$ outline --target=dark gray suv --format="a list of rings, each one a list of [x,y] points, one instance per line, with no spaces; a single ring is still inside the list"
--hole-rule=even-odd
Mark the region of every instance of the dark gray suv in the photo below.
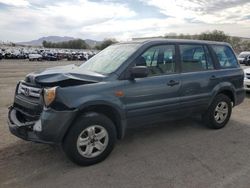
[[[230,45],[226,43],[186,40],[152,40],[148,41],[139,41],[116,44],[105,49],[79,67],[72,65],[52,68],[28,74],[24,80],[19,82],[16,88],[14,102],[9,111],[9,130],[15,135],[26,140],[60,145],[71,160],[80,165],[90,165],[104,160],[111,152],[117,139],[123,138],[127,128],[148,124],[177,119],[199,114],[203,120],[210,128],[219,129],[226,125],[231,115],[232,107],[238,105],[244,100],[245,94],[243,87],[244,74],[238,63],[235,55]]]

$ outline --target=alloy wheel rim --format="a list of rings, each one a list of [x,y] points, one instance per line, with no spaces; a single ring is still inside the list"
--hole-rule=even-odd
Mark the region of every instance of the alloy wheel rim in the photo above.
[[[93,158],[99,156],[106,148],[108,144],[109,138],[107,130],[103,127],[99,125],[92,125],[83,130],[79,135],[77,141],[77,149],[80,155],[87,158]]]
[[[222,101],[223,102],[219,102],[215,109],[214,114],[214,118],[216,122],[221,124],[222,123],[225,121],[228,115],[229,110],[228,105],[226,102]]]

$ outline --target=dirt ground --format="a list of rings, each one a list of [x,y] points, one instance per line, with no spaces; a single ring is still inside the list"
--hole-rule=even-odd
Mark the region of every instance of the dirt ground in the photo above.
[[[188,119],[176,122],[172,122],[146,127],[139,129],[130,130],[124,139],[118,142],[114,150],[108,158],[103,162],[93,166],[87,167],[79,167],[69,161],[59,148],[46,145],[27,142],[17,138],[9,133],[7,125],[7,107],[12,103],[16,83],[23,78],[28,73],[32,71],[54,66],[70,64],[75,63],[79,64],[81,62],[70,62],[66,61],[54,62],[37,62],[5,60],[0,62],[0,187],[44,187],[82,187],[86,188],[91,187],[160,187],[207,187],[246,188],[250,187],[250,97],[249,93],[243,104],[233,109],[232,117],[229,123],[224,129],[218,130],[210,130],[203,126],[198,119]]]

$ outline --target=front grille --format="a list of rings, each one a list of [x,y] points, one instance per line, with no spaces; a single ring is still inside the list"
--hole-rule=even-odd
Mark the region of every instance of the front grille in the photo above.
[[[41,99],[40,99],[42,88],[40,88],[36,86],[30,85],[28,83],[21,81],[17,89],[17,93],[15,97],[15,100],[13,106],[18,112],[20,112],[26,120],[33,120],[31,121],[38,119],[42,111],[43,107],[43,106],[41,103]]]
[[[14,103],[14,107],[15,107],[22,112],[28,115],[33,116],[38,116],[40,115],[42,111],[42,107],[41,106],[36,108],[36,109],[27,108],[27,107],[20,105],[21,104]]]
[[[18,91],[19,94],[23,94],[24,96],[29,97],[40,98],[41,90],[41,88],[34,87],[28,86],[24,84],[21,82],[19,86]]]

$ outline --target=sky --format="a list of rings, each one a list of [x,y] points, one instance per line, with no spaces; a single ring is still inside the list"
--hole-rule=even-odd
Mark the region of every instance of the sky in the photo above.
[[[54,35],[59,36],[69,36],[77,38],[87,39],[102,40],[106,38],[115,38],[120,41],[124,41],[129,40],[134,37],[143,37],[162,36],[168,33],[196,34],[204,31],[221,30],[228,34],[233,36],[250,37],[250,0],[154,0],[61,0],[0,0],[0,40],[16,42],[33,40],[41,37]]]

